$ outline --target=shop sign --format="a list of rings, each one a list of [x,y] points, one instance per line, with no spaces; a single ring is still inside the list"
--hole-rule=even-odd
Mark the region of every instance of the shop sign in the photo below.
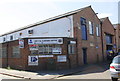
[[[38,50],[38,45],[34,45],[36,44],[32,45],[29,45],[29,49],[32,50]]]
[[[38,66],[38,56],[28,56],[28,65],[31,66]]]
[[[19,39],[19,48],[24,48],[24,39]]]
[[[61,54],[62,52],[61,53],[61,48],[52,48],[52,54]]]
[[[66,55],[59,55],[61,56],[57,56],[57,62],[66,62],[67,60],[67,59]]]
[[[45,57],[53,57],[53,55],[39,55],[39,57],[42,57],[40,58]]]
[[[32,44],[63,44],[63,39],[61,38],[55,38],[51,39],[28,39],[28,43],[29,45]]]

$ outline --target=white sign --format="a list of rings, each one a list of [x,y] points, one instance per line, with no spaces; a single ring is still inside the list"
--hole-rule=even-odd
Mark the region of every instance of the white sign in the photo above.
[[[28,56],[28,65],[31,66],[38,66],[38,56]]]
[[[70,44],[76,44],[76,41],[70,41]]]
[[[53,57],[53,55],[39,55],[39,57],[42,57],[40,58],[45,57]]]
[[[61,54],[61,48],[52,48],[52,54]]]
[[[59,55],[61,56],[57,56],[57,62],[66,62],[67,60],[67,59],[66,55]]]
[[[28,44],[63,44],[63,39],[61,38],[55,38],[51,39],[28,39]]]
[[[24,39],[19,39],[19,48],[24,48]]]

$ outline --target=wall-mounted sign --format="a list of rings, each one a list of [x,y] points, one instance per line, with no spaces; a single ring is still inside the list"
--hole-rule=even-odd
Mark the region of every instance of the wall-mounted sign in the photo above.
[[[61,54],[62,53],[61,48],[52,48],[52,54]]]
[[[24,39],[19,39],[19,48],[24,48]]]
[[[57,57],[57,62],[66,62],[67,60],[67,59],[66,55],[60,55],[58,56]]]
[[[70,41],[70,44],[76,44],[76,41]]]
[[[28,39],[28,44],[63,44],[63,39],[61,38],[54,38],[50,39]]]
[[[28,65],[31,66],[37,66],[38,64],[38,56],[28,56]]]
[[[32,45],[29,45],[29,49],[32,50],[38,50],[38,45],[34,45],[36,44]]]
[[[40,58],[45,57],[53,57],[53,55],[39,55],[39,57],[42,57]]]

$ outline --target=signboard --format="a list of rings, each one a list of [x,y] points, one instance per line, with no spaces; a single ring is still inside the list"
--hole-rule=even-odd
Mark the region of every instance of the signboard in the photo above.
[[[24,39],[19,39],[19,48],[24,48]]]
[[[76,41],[70,41],[70,44],[76,44]]]
[[[29,49],[32,50],[38,50],[38,45],[29,45]]]
[[[28,56],[28,65],[31,66],[38,66],[38,56]]]
[[[66,55],[59,55],[61,56],[57,56],[57,62],[66,62],[67,60],[67,59]]]
[[[61,38],[55,38],[51,39],[28,39],[28,43],[29,45],[32,44],[63,44],[63,39]]]
[[[42,57],[40,58],[45,57],[53,57],[53,55],[39,55],[39,57]]]
[[[61,53],[61,48],[52,48],[52,54],[61,54],[62,52]]]

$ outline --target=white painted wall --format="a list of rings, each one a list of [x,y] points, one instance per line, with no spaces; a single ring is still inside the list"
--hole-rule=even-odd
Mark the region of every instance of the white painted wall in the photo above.
[[[70,17],[66,17],[53,21],[47,23],[32,27],[32,28],[25,29],[14,33],[10,34],[0,37],[0,43],[4,42],[3,41],[3,39],[5,36],[7,40],[5,41],[10,41],[10,36],[13,35],[13,40],[16,40],[20,38],[28,38],[43,37],[73,37],[73,16],[68,16]],[[31,35],[28,34],[28,30],[31,30],[29,29],[33,29],[33,34]],[[22,34],[20,37],[19,33],[23,33]]]

